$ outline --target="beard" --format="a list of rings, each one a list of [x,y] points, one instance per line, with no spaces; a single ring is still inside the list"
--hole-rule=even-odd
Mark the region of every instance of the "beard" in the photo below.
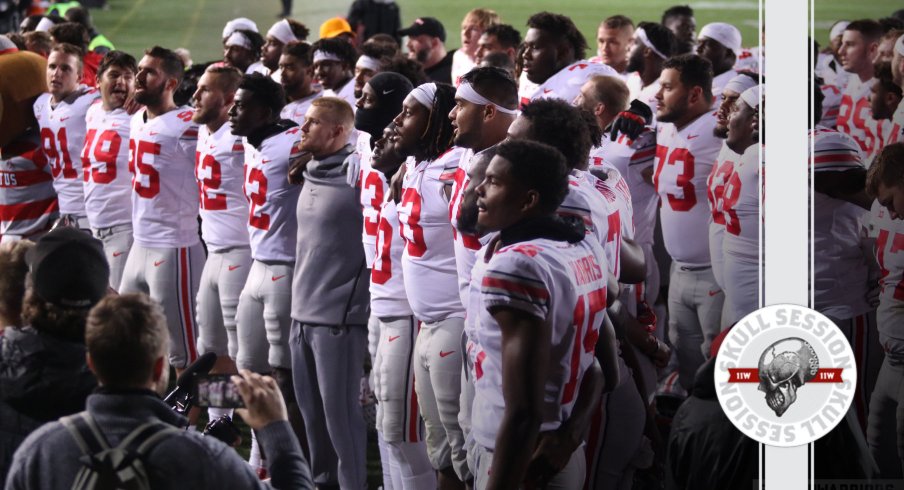
[[[416,52],[415,57],[416,61],[417,61],[423,65],[427,60],[429,56],[430,51],[429,48],[424,48]]]
[[[163,84],[157,89],[155,90],[149,87],[145,88],[141,93],[136,90],[134,97],[135,101],[144,105],[158,105],[162,101],[164,89]]]
[[[727,125],[722,125],[721,123],[717,123],[713,129],[713,135],[717,138],[722,139],[726,139],[728,135],[728,129]]]
[[[663,104],[659,104],[659,109],[670,109],[666,112],[661,113],[657,111],[656,118],[657,116],[657,121],[666,122],[674,122],[681,118],[688,110],[688,103],[687,99],[683,99],[680,103],[675,104],[670,107]]]
[[[631,56],[629,57],[626,69],[627,72],[641,72],[644,68],[644,62],[643,53],[642,49],[635,49],[631,54]]]

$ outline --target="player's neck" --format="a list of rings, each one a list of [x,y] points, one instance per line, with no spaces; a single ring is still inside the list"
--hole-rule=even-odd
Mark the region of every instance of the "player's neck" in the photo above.
[[[661,73],[661,68],[657,63],[657,66],[653,67],[651,62],[647,61],[646,65],[642,71],[640,72],[640,76],[642,84],[642,88],[645,88],[654,83],[659,77]]]
[[[147,105],[146,107],[147,119],[152,119],[176,109],[178,108],[175,103],[170,99],[162,102],[158,105]]]
[[[51,94],[51,106],[54,107],[60,103],[61,102],[67,99],[74,93],[76,93],[74,89],[73,91],[62,94],[58,97]]]
[[[700,105],[693,109],[689,107],[686,115],[682,118],[674,122],[676,128],[680,131],[703,115],[710,111],[709,107],[704,105]]]
[[[210,133],[213,134],[217,132],[228,120],[228,114],[224,114],[224,116],[208,123],[206,125]]]
[[[866,66],[861,70],[856,73],[861,82],[866,82],[873,78],[874,72],[873,65],[871,64]]]
[[[625,59],[620,62],[613,64],[609,65],[610,67],[614,69],[617,73],[622,74],[625,72],[628,64],[628,61],[629,60]]]

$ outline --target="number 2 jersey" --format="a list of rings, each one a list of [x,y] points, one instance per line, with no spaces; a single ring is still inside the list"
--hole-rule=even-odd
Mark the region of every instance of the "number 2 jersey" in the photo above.
[[[85,216],[85,198],[79,159],[83,148],[86,131],[86,114],[89,108],[100,96],[99,91],[82,86],[52,107],[52,96],[48,93],[43,94],[37,98],[34,104],[34,111],[37,122],[41,129],[41,141],[44,152],[49,162],[54,180],[54,187],[57,192],[61,215]]]
[[[200,195],[200,209],[202,236],[209,250],[215,252],[234,247],[250,245],[247,226],[248,212],[248,203],[244,194],[244,146],[241,137],[233,135],[231,124],[227,121],[213,134],[206,125],[199,126],[199,137],[195,159],[195,174]]]
[[[130,170],[132,174],[132,219],[135,242],[141,246],[151,248],[180,248],[189,247],[199,242],[197,219],[199,206],[199,197],[194,174],[196,149],[198,137],[198,126],[190,121],[194,110],[185,105],[148,120],[145,108],[132,116],[130,138]]]
[[[122,108],[106,111],[98,99],[88,110],[86,116],[86,133],[81,154],[81,159],[84,170],[84,183],[85,207],[91,228],[106,228],[124,224],[131,224],[132,216],[132,186],[129,168],[129,145],[131,116]]]
[[[433,161],[409,162],[403,181],[401,202],[397,206],[402,235],[405,241],[405,247],[402,258],[403,275],[409,302],[415,316],[421,321],[433,322],[452,317],[464,317],[464,309],[460,296],[448,202],[444,188],[447,183],[440,178],[446,173],[455,171],[464,149],[454,147]]]
[[[481,299],[478,312],[468,312],[479,315],[477,338],[478,350],[475,366],[475,396],[472,414],[472,434],[478,444],[489,449],[495,448],[496,437],[505,409],[502,372],[502,332],[488,308],[505,307],[524,312],[543,321],[549,330],[549,369],[544,385],[541,431],[555,430],[571,415],[583,375],[592,362],[601,324],[605,315],[607,270],[603,252],[595,238],[591,236],[577,243],[544,239],[535,239],[503,247],[489,257],[489,252],[497,243],[493,241],[479,251],[473,279],[481,281]]]
[[[689,266],[709,266],[711,262],[708,240],[710,216],[710,208],[707,201],[707,188],[706,181],[722,145],[721,141],[712,134],[716,119],[713,112],[706,112],[680,130],[672,123],[658,122],[657,146],[653,182],[661,201],[660,216],[663,238],[667,251],[673,260]]]

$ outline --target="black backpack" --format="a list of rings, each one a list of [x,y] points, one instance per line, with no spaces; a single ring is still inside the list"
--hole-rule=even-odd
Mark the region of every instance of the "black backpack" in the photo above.
[[[155,444],[167,436],[181,431],[176,428],[159,421],[148,422],[137,427],[124,438],[117,447],[111,447],[94,419],[85,411],[59,420],[66,427],[84,454],[80,459],[82,466],[77,474],[72,486],[72,490],[151,490],[148,472],[143,460]]]

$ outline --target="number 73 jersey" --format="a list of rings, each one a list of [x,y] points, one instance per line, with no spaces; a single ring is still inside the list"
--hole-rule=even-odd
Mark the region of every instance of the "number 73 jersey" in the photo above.
[[[660,199],[660,218],[666,250],[673,259],[684,264],[698,266],[709,265],[711,261],[708,242],[709,224],[711,217],[707,196],[707,178],[720,150],[722,142],[712,134],[716,119],[713,113],[707,112],[680,130],[672,123],[659,123],[653,182]]]

